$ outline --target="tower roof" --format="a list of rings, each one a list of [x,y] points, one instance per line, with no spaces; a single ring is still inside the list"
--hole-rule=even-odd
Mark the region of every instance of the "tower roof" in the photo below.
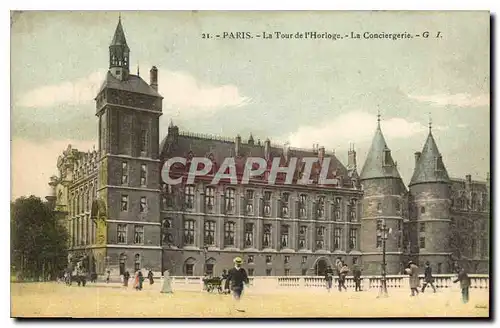
[[[450,182],[448,174],[443,162],[436,143],[433,137],[431,129],[429,129],[429,134],[420,156],[416,163],[415,169],[412,178],[410,182],[410,186],[416,184],[434,182],[442,182],[446,183]]]
[[[114,35],[111,44],[111,46],[116,45],[123,45],[128,47],[123,29],[121,22],[121,18],[120,16]]]
[[[401,178],[396,166],[393,160],[389,149],[387,145],[380,126],[380,116],[379,116],[376,130],[373,138],[372,143],[360,175],[361,180],[377,178]]]

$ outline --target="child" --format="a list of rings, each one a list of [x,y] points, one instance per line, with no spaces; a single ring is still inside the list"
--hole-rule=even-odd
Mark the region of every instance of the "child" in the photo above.
[[[460,282],[460,286],[462,291],[462,300],[464,304],[468,303],[469,299],[469,295],[470,279],[464,268],[461,268],[458,275],[457,279],[452,282],[457,283],[455,282]]]
[[[244,284],[248,285],[249,283],[248,274],[247,276],[246,270],[241,267],[243,260],[239,257],[234,258],[235,267],[229,270],[228,275],[228,281],[230,282],[231,288],[235,302],[235,307],[238,312],[246,312],[240,308],[240,299],[244,288]]]

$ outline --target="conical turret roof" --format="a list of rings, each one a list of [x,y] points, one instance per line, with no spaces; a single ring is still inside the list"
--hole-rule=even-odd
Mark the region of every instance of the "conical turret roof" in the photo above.
[[[121,18],[120,16],[114,35],[111,44],[111,46],[121,45],[122,46],[126,46],[128,47],[123,29],[121,22]]]
[[[393,160],[389,149],[387,145],[380,126],[380,119],[379,117],[376,130],[373,138],[372,143],[360,175],[360,179],[363,180],[377,178],[401,178],[396,166]]]
[[[410,186],[415,184],[424,183],[441,182],[448,183],[450,182],[448,174],[443,162],[436,143],[433,137],[431,129],[430,131],[420,156],[416,163],[415,169],[412,178],[410,182]]]

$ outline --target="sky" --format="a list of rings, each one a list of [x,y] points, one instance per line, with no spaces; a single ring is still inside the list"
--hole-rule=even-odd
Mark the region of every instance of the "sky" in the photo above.
[[[231,137],[240,134],[245,141],[251,133],[258,139],[310,148],[314,143],[324,146],[346,164],[349,146],[354,143],[360,172],[374,134],[379,110],[383,133],[405,183],[409,183],[414,167],[414,152],[421,150],[428,134],[428,124],[431,117],[434,136],[450,176],[461,178],[470,173],[473,179],[484,180],[490,169],[490,66],[490,18],[487,12],[191,12],[121,12],[122,22],[130,50],[131,71],[149,81],[149,70],[153,64],[159,69],[159,91],[163,98],[163,114],[160,121],[160,136],[165,137],[170,119],[182,130]],[[108,50],[118,19],[118,12],[24,12],[13,14],[11,21],[11,104],[12,185],[11,199],[32,194],[43,197],[47,194],[49,177],[57,174],[56,160],[68,144],[85,152],[97,144],[97,122],[94,99],[108,68]],[[370,32],[407,33],[420,34],[429,30],[431,37],[393,41],[360,39],[324,40],[287,39],[202,39],[202,33],[249,32],[256,34],[275,32],[291,33],[314,31],[344,34]]]

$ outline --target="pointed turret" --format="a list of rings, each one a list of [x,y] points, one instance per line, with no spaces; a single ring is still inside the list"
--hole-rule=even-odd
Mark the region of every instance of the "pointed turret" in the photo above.
[[[420,155],[416,158],[415,169],[409,185],[411,186],[416,184],[438,182],[449,183],[450,181],[447,171],[433,136],[431,128],[429,128],[429,133],[426,142]]]
[[[110,66],[109,64],[110,73],[116,78],[123,81],[127,79],[129,74],[129,58],[130,50],[127,44],[120,17],[117,26],[111,43],[109,47],[109,53],[110,57],[109,60]]]
[[[392,160],[391,152],[387,145],[380,126],[380,115],[378,115],[378,119],[376,131],[369,151],[360,175],[361,180],[377,178],[400,178],[400,175],[393,159]]]

